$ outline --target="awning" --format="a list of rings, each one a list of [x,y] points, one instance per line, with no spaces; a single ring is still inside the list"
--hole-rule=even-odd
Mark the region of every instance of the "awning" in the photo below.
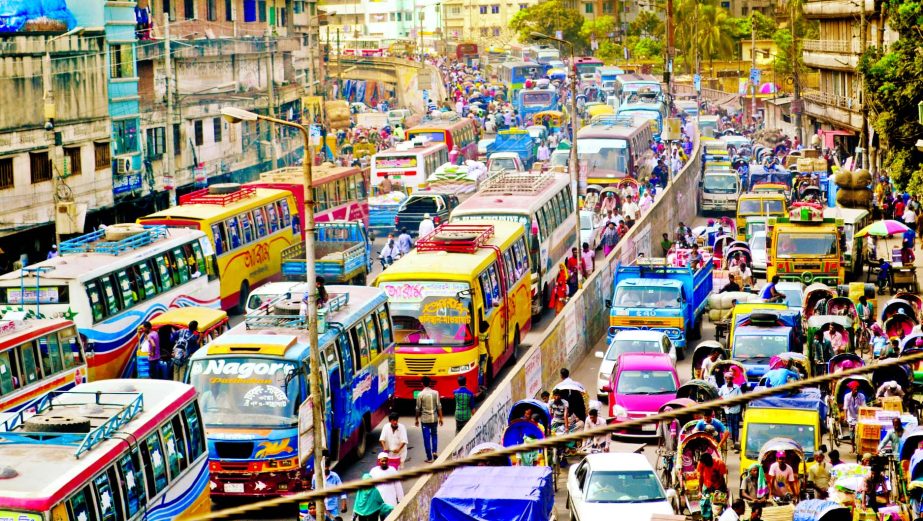
[[[824,149],[834,149],[834,136],[851,136],[855,135],[855,132],[850,130],[829,130],[819,129],[818,134],[822,140]]]

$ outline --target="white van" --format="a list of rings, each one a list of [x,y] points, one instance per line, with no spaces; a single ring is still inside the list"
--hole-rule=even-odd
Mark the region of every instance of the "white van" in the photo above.
[[[297,297],[306,291],[307,287],[307,282],[296,282],[289,281],[285,282],[276,282],[265,284],[251,290],[251,292],[245,305],[245,313],[249,314],[258,310],[267,303],[283,295],[290,294],[292,298]]]

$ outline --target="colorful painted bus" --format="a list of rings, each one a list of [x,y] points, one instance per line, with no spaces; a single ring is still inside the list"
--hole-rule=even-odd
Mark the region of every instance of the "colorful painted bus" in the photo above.
[[[395,328],[397,381],[394,396],[398,399],[412,399],[421,388],[423,376],[430,376],[441,397],[452,399],[458,376],[466,376],[466,386],[477,395],[490,386],[495,376],[514,357],[518,344],[531,327],[529,276],[529,257],[523,225],[501,221],[472,221],[463,223],[441,225],[430,234],[418,240],[415,249],[397,261],[377,277],[375,284],[387,293]]]
[[[309,396],[308,378],[311,346],[305,317],[299,314],[301,298],[299,294],[292,299],[280,298],[245,318],[244,322],[194,353],[190,360],[188,379],[197,389],[207,432],[214,496],[225,497],[279,496],[309,489],[312,477],[314,428],[312,419],[313,397]],[[383,291],[368,287],[327,285],[329,297],[318,327],[321,382],[326,416],[322,436],[333,459],[338,460],[354,451],[361,459],[367,448],[368,433],[386,417],[394,387],[394,342],[387,298]]]
[[[68,391],[53,391],[42,396],[30,412],[23,411],[0,424],[3,441],[0,445],[0,460],[5,471],[0,483],[0,518],[27,521],[165,521],[210,513],[209,472],[204,430],[196,400],[196,392],[191,386],[177,382],[160,380],[106,380],[79,385]]]
[[[392,183],[392,190],[398,190],[410,194],[417,190],[422,183],[442,165],[448,162],[448,150],[444,143],[420,142],[407,141],[403,143],[398,143],[392,148],[379,152],[372,157],[371,164],[371,174],[372,186],[378,189],[386,178]]]
[[[578,162],[580,166],[578,184],[581,192],[585,192],[588,185],[606,186],[616,184],[626,177],[637,177],[651,156],[650,141],[653,137],[650,119],[627,116],[601,118],[591,125],[582,127],[577,134],[577,148]]]
[[[478,50],[478,45],[475,43],[459,43],[456,47],[456,59],[460,62],[470,65],[471,64],[470,60],[478,59],[479,55]]]
[[[299,240],[302,228],[296,201],[292,191],[247,187],[232,184],[219,184],[181,196],[179,205],[138,219],[141,224],[164,225],[173,228],[188,228],[199,229],[207,235],[217,256],[220,287],[221,308],[227,310],[237,307],[242,310],[251,289],[267,282],[281,279],[281,251]]]
[[[32,317],[70,319],[76,324],[86,355],[90,381],[135,375],[135,353],[138,341],[137,331],[141,323],[171,308],[189,306],[218,307],[220,288],[212,245],[202,231],[126,224],[113,226],[62,242],[57,257],[0,276],[0,309],[25,311]]]
[[[582,74],[595,73],[599,67],[603,67],[604,63],[601,59],[589,56],[581,56],[573,59],[573,61],[568,61],[568,65],[573,65],[576,69],[576,73],[579,78]]]
[[[527,234],[531,271],[532,314],[536,316],[548,308],[559,268],[572,248],[577,245],[576,226],[577,219],[569,176],[558,174],[536,174],[505,173],[485,182],[477,193],[467,199],[452,211],[450,222],[465,222],[473,220],[499,220],[519,223]]]
[[[497,65],[497,74],[499,81],[508,86],[508,93],[510,100],[514,100],[518,91],[524,88],[526,79],[538,80],[546,77],[547,72],[551,67],[546,64],[540,64],[534,61],[509,61]]]
[[[6,312],[0,323],[0,422],[5,419],[6,415],[29,407],[41,396],[50,391],[67,390],[86,381],[87,367],[83,348],[79,340],[76,326],[72,321],[63,319],[25,319],[25,312]]]
[[[617,116],[625,116],[635,118],[647,118],[653,134],[653,138],[659,141],[663,128],[665,119],[668,115],[668,111],[665,103],[658,101],[650,102],[638,102],[621,104],[617,112]]]
[[[315,203],[315,222],[328,222],[333,220],[362,221],[367,227],[369,212],[368,204],[369,188],[369,180],[368,171],[355,167],[341,167],[326,163],[318,166],[313,166],[312,173],[313,195]],[[304,221],[304,179],[302,168],[298,166],[284,168],[268,172],[261,173],[258,181],[246,183],[244,187],[263,188],[291,191],[296,201],[301,221]],[[304,230],[301,234],[304,239]]]
[[[450,153],[457,146],[460,154],[466,159],[477,160],[477,132],[474,120],[468,118],[464,118],[453,112],[445,112],[436,117],[425,118],[421,123],[407,130],[407,141],[421,140],[436,143],[444,143]]]

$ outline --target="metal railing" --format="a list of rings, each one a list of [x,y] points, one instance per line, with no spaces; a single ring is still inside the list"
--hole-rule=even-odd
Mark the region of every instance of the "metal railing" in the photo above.
[[[860,110],[861,104],[858,99],[852,97],[828,93],[820,91],[812,91],[803,92],[803,97],[808,100],[819,104],[836,107],[856,112]]]
[[[806,51],[843,53],[860,54],[859,43],[852,40],[810,39],[803,40],[803,49]]]

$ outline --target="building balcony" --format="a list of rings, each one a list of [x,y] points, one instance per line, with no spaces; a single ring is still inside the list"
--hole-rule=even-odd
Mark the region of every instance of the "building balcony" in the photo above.
[[[821,91],[806,91],[803,95],[805,102],[805,113],[817,119],[826,121],[835,126],[848,128],[858,131],[862,124],[861,105],[858,99],[852,97],[826,93]]]
[[[859,57],[859,53],[846,53],[838,51],[824,50],[808,50],[806,47],[803,54],[803,62],[809,67],[828,70],[836,70],[854,72],[858,65]]]
[[[264,37],[247,37],[235,39],[210,39],[204,38],[189,40],[179,40],[172,45],[172,54],[177,59],[193,59],[208,56],[229,56],[233,54],[266,54],[266,43]],[[137,61],[161,60],[164,54],[163,47],[163,41],[156,41],[137,46]],[[301,48],[300,38],[278,36],[274,38],[273,49],[277,52],[292,52]]]
[[[802,41],[804,50],[828,53],[857,54],[861,54],[859,42],[852,40],[807,39],[806,39]]]
[[[803,5],[804,14],[807,18],[814,19],[820,19],[825,18],[829,19],[859,17],[860,13],[860,6],[864,5],[866,14],[871,15],[877,14],[875,8],[875,0],[807,0]]]

